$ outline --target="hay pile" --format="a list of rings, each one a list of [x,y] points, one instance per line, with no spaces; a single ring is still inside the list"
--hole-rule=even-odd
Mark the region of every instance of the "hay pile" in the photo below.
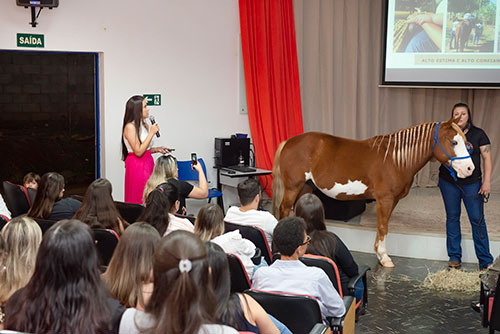
[[[453,270],[442,270],[435,273],[428,273],[427,277],[424,280],[422,286],[428,289],[443,291],[477,292],[480,288],[480,279],[479,277],[480,271],[466,272],[466,271],[451,269]]]

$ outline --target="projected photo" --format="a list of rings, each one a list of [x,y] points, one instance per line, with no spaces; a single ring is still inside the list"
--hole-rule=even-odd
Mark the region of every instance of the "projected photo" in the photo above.
[[[441,52],[443,35],[443,26],[444,16],[446,9],[446,0],[395,0],[393,48],[395,52],[417,53],[430,52]]]
[[[446,40],[446,52],[494,52],[494,46],[496,19],[496,0],[479,0],[473,1],[453,0],[449,0],[447,9]]]

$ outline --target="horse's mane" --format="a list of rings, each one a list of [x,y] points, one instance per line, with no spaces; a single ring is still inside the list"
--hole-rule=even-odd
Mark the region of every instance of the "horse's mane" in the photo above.
[[[395,165],[401,168],[411,166],[422,158],[427,155],[432,146],[434,133],[433,132],[437,123],[438,122],[427,122],[408,128],[399,130],[395,132],[388,134],[376,136],[372,138],[372,149],[376,149],[378,153],[385,148],[384,157],[384,162],[388,156],[392,156],[392,159]]]

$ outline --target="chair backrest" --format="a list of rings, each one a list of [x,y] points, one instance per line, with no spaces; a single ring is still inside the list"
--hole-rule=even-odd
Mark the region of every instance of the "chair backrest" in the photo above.
[[[115,232],[111,230],[105,229],[93,229],[95,242],[98,253],[101,261],[101,265],[106,266],[108,265],[112,257],[114,251],[119,241],[119,238]]]
[[[238,292],[243,292],[251,288],[251,283],[247,273],[241,261],[237,255],[231,253],[227,253],[227,257],[229,264],[230,273],[231,279],[231,293]]]
[[[342,299],[343,295],[341,284],[339,271],[337,266],[335,262],[331,259],[327,257],[309,254],[306,254],[299,260],[308,266],[312,266],[320,268],[326,273],[335,288],[339,294]]]
[[[266,292],[258,290],[247,290],[246,293],[253,297],[264,309],[267,312],[283,323],[293,333],[309,333],[316,323],[322,323],[322,315],[318,301],[313,296],[286,293],[272,292]]]
[[[489,323],[490,333],[491,333],[495,330],[500,330],[500,279],[498,279],[497,282],[496,287],[495,294],[492,307],[491,306],[491,311]]]
[[[49,220],[38,218],[34,218],[34,219],[38,224],[40,227],[42,231],[42,235],[53,225],[58,221],[50,220]]]
[[[267,263],[271,265],[271,252],[264,233],[261,229],[255,226],[251,226],[243,225],[232,223],[225,221],[225,233],[231,231],[235,230],[239,230],[242,237],[249,240],[253,242],[256,247],[260,249]]]
[[[177,161],[178,171],[178,178],[179,180],[190,181],[196,181],[199,179],[198,172],[191,167],[191,160],[187,160],[189,161]],[[199,157],[198,161],[201,165],[206,178],[207,176],[206,166],[203,159]]]
[[[115,201],[114,200],[115,205],[123,219],[124,219],[129,223],[131,224],[137,221],[137,220],[142,213],[144,209],[144,206],[140,204],[130,203]]]
[[[4,181],[3,186],[5,197],[6,203],[12,217],[16,217],[20,215],[24,214],[28,212],[30,208],[32,203],[27,189],[23,186]]]

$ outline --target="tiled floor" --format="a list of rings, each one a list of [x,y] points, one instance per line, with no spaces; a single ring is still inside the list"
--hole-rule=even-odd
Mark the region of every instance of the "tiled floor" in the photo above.
[[[365,264],[373,268],[368,273],[368,287],[369,291],[367,312],[356,324],[356,334],[385,333],[417,333],[421,334],[434,333],[444,334],[453,333],[488,333],[487,329],[481,327],[479,314],[473,311],[470,306],[471,300],[478,299],[479,293],[479,285],[477,293],[436,292],[425,289],[421,285],[428,272],[434,272],[448,267],[446,262],[414,259],[392,256],[396,268],[384,268],[379,265],[374,254],[352,252],[358,264]],[[464,265],[464,269],[470,271],[476,270],[475,265]]]

